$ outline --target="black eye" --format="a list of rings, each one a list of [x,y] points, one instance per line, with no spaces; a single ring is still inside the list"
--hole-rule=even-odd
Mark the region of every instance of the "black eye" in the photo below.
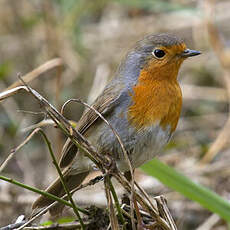
[[[165,56],[165,52],[163,50],[159,49],[155,49],[153,52],[153,55],[158,58],[161,58]]]

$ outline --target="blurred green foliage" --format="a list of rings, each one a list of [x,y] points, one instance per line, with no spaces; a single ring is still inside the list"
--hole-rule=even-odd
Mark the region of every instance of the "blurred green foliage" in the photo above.
[[[179,192],[186,197],[198,203],[209,210],[217,214],[230,223],[230,203],[226,200],[219,196],[215,193],[201,185],[192,181],[187,177],[181,174],[174,169],[168,166],[156,159],[154,159],[141,167],[143,171],[156,178],[169,187],[174,190]]]
[[[11,63],[9,60],[4,61],[6,62],[0,63],[0,80],[2,80],[10,74],[12,70]]]
[[[114,0],[114,1],[128,6],[135,7],[152,12],[159,12],[157,13],[164,12],[175,11],[187,9],[196,9],[189,6],[184,6],[186,5],[173,2],[166,0],[161,0],[163,1],[157,0]]]

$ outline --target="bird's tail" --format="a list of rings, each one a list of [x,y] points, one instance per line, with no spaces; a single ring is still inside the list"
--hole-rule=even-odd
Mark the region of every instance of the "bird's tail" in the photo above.
[[[68,190],[70,191],[79,186],[83,181],[89,173],[89,171],[84,171],[73,175],[68,173],[64,173],[64,178],[65,184]],[[49,205],[54,202],[53,200],[41,195],[42,196],[39,196],[37,200],[33,203],[32,207],[33,211],[33,214],[35,214],[40,210],[41,210]],[[56,196],[61,197],[65,194],[65,192],[61,182],[59,178],[57,178],[46,190],[46,192],[50,193]],[[55,216],[61,213],[64,207],[65,206],[59,203],[52,208],[50,210],[51,215]]]

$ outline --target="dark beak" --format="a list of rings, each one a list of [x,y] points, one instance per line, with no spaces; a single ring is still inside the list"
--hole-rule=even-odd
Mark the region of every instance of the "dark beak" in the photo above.
[[[185,57],[185,58],[194,56],[199,55],[202,53],[199,51],[187,49],[183,51],[180,55],[181,57]]]

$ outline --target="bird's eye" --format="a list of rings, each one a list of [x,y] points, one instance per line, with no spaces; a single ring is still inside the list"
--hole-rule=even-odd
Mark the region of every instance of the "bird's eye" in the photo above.
[[[165,56],[165,52],[163,50],[159,49],[155,49],[152,53],[156,58],[161,58]]]

